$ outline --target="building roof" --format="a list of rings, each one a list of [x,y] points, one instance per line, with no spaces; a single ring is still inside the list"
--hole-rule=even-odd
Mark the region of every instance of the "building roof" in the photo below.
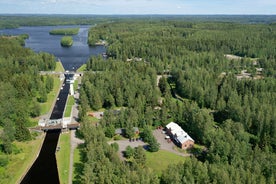
[[[170,129],[170,130],[173,135],[174,136],[176,137],[177,141],[180,141],[178,142],[183,143],[189,140],[194,141],[179,125],[173,122],[171,122],[165,126],[167,127],[165,128],[169,129]]]

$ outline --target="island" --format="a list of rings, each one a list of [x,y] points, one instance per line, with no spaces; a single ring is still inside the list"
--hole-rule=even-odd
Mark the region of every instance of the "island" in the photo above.
[[[63,36],[61,39],[61,43],[60,41],[61,45],[61,46],[66,47],[71,47],[73,44],[73,40],[72,36]]]
[[[79,28],[64,28],[60,29],[54,29],[49,32],[50,35],[74,35],[78,34],[79,30]]]

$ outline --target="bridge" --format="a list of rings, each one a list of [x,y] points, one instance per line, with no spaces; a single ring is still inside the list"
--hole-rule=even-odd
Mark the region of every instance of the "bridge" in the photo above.
[[[75,122],[73,123],[69,122],[67,117],[62,119],[43,119],[39,120],[38,126],[32,129],[44,131],[53,130],[59,129],[64,130],[78,129],[80,127],[80,123]],[[71,118],[68,119],[71,120]]]
[[[84,72],[80,72],[70,71],[61,72],[51,71],[40,71],[40,73],[39,71],[40,75],[66,75],[64,74],[75,75],[82,76]]]

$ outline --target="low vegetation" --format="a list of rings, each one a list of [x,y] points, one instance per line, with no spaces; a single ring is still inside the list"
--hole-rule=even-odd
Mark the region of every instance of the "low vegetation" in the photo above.
[[[58,171],[60,182],[62,184],[67,184],[69,179],[69,173],[70,155],[70,132],[65,132],[67,133],[62,133],[59,138],[59,141],[57,146],[57,148],[58,146],[56,155]]]
[[[57,61],[59,62],[56,62],[56,65],[55,72],[64,72],[65,70],[63,66],[61,61]]]
[[[86,64],[83,64],[79,69],[78,67],[77,72],[81,72],[86,71]]]
[[[0,155],[0,158],[4,158],[6,157],[8,159],[8,163],[5,167],[5,169],[1,168],[0,169],[0,179],[2,184],[19,183],[20,179],[22,179],[37,157],[44,139],[43,140],[44,136],[43,135],[39,135],[33,140],[25,142],[14,142],[14,153],[10,155],[4,157],[1,157],[4,155]]]
[[[65,109],[64,117],[70,117],[72,112],[72,108],[75,103],[75,101],[74,96],[70,95],[69,97],[68,95],[67,103]]]
[[[162,172],[163,172],[167,169],[170,164],[175,164],[182,163],[189,158],[177,155],[174,153],[169,152],[164,150],[160,150],[157,152],[153,152],[155,153],[150,152],[146,152],[146,166],[148,166],[150,168],[160,176],[161,176]]]

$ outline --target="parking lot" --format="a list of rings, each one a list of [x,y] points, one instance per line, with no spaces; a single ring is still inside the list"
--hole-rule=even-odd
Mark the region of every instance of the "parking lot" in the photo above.
[[[190,154],[178,152],[176,148],[177,147],[172,141],[170,142],[169,143],[167,139],[165,139],[167,134],[163,133],[162,129],[157,129],[153,131],[153,134],[157,140],[160,145],[160,149],[163,150],[165,150],[176,154],[177,155],[183,156],[187,157],[192,155]],[[124,159],[123,154],[123,153],[126,149],[127,146],[131,146],[133,148],[140,146],[146,147],[145,146],[148,144],[140,140],[135,141],[123,140],[118,140],[116,141],[110,141],[109,144],[116,142],[119,146],[119,155],[121,159]]]

